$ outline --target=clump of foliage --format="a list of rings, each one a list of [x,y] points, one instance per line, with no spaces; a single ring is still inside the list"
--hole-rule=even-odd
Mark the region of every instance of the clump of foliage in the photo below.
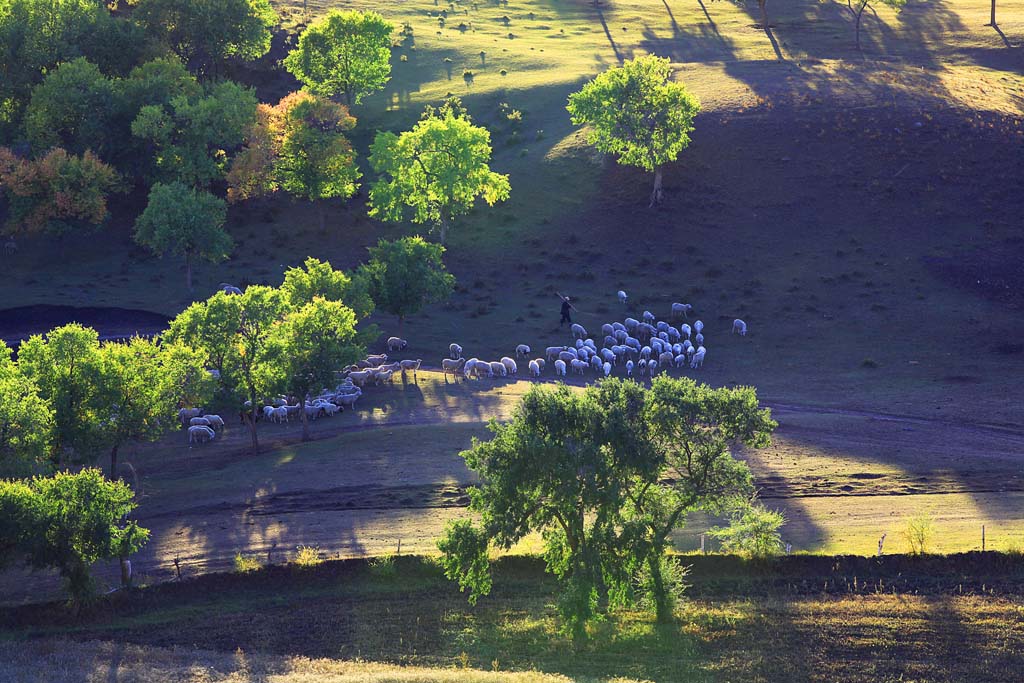
[[[910,554],[917,555],[927,554],[930,550],[934,534],[934,520],[928,513],[922,513],[907,520],[903,531],[903,535],[908,545]]]
[[[243,554],[239,552],[234,556],[233,563],[235,572],[240,573],[248,573],[259,570],[262,566],[259,557],[255,555]]]
[[[369,247],[370,260],[360,268],[359,275],[365,281],[369,295],[379,309],[397,316],[400,335],[404,319],[420,311],[424,305],[443,301],[449,297],[454,289],[455,277],[446,271],[443,261],[444,246],[428,242],[418,235],[389,242],[381,239],[376,247]]]
[[[298,546],[296,550],[296,554],[293,560],[294,564],[300,567],[309,568],[322,564],[324,560],[321,556],[321,552],[319,547],[307,546]]]
[[[754,559],[765,559],[780,554],[784,547],[779,530],[785,524],[785,519],[781,512],[770,510],[759,504],[743,506],[729,515],[730,523],[727,527],[712,529],[710,535],[720,541],[723,552],[739,554]]]

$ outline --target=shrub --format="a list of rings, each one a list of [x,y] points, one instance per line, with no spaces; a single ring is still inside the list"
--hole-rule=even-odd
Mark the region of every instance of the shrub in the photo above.
[[[255,571],[261,568],[260,562],[257,556],[253,555],[242,555],[239,551],[234,558],[234,568],[236,572],[245,573]]]
[[[373,573],[381,577],[389,578],[395,576],[397,572],[395,560],[395,556],[391,554],[386,554],[370,559],[369,566]]]
[[[296,555],[293,561],[293,563],[301,567],[314,567],[320,565],[324,561],[320,554],[320,548],[315,546],[298,546]]]
[[[761,505],[757,504],[745,507],[731,515],[729,527],[710,529],[710,535],[719,540],[723,551],[742,555],[755,559],[762,559],[779,554],[784,547],[779,530],[785,522],[784,516],[779,511],[769,510]]]
[[[932,518],[926,513],[921,513],[907,521],[903,534],[908,544],[910,554],[917,555],[928,554],[934,532],[934,524]]]
[[[682,600],[685,592],[689,585],[685,580],[692,566],[682,565],[678,558],[668,555],[660,557],[662,578],[665,590],[673,606],[677,606]],[[634,584],[637,606],[646,611],[655,611],[655,589],[649,566],[645,562],[635,577]]]

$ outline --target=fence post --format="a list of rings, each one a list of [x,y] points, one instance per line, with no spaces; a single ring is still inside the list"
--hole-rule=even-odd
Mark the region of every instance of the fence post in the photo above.
[[[887,533],[883,533],[881,537],[878,542],[878,556],[881,557],[883,553],[883,547],[884,543]]]
[[[985,528],[985,525],[983,523],[982,528],[982,551],[984,552],[986,549]]]
[[[703,532],[700,537],[700,548],[701,554],[706,554],[705,545],[705,535]]]

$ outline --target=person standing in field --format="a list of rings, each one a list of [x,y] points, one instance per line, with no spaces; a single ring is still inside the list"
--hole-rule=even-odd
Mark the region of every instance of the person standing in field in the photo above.
[[[570,302],[571,301],[569,297],[558,294],[562,301],[561,308],[561,316],[559,325],[560,327],[565,323],[572,325],[571,312],[574,309]]]

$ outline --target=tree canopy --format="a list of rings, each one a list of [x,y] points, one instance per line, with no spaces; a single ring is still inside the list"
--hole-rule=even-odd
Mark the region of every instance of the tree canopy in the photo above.
[[[422,119],[410,130],[397,135],[391,132],[378,132],[371,147],[370,162],[379,177],[370,190],[370,215],[388,221],[399,222],[408,214],[414,223],[428,223],[440,227],[440,242],[444,244],[449,226],[456,218],[469,212],[478,198],[482,198],[490,205],[508,198],[510,191],[508,176],[493,172],[489,166],[492,151],[489,131],[485,128],[474,125],[457,101],[437,110],[429,109]]]
[[[399,323],[399,335],[405,318],[420,311],[425,304],[443,301],[448,298],[453,290],[455,279],[446,269],[443,262],[444,246],[428,242],[418,235],[391,241],[380,240],[376,247],[369,247],[370,260],[360,268],[360,274],[366,281],[370,297],[379,309],[397,316]]]
[[[293,267],[286,270],[281,288],[289,306],[295,309],[312,302],[317,297],[332,301],[343,301],[355,313],[357,320],[365,319],[373,312],[375,304],[368,292],[368,284],[360,276],[353,277],[342,271],[334,269],[329,262],[320,260],[309,256],[300,267]]]
[[[586,637],[586,626],[609,607],[649,598],[661,621],[672,617],[671,595],[665,577],[669,534],[684,522],[686,514],[695,510],[718,511],[741,508],[752,492],[749,469],[730,454],[731,444],[765,445],[774,426],[766,410],[759,410],[753,388],[715,389],[662,375],[648,391],[633,381],[606,380],[577,392],[565,386],[534,385],[526,394],[509,423],[489,425],[494,437],[487,441],[476,440],[462,456],[481,482],[470,490],[470,509],[481,516],[481,528],[464,519],[451,525],[439,545],[447,575],[470,592],[471,600],[490,591],[490,577],[485,554],[490,544],[506,549],[534,531],[543,535],[547,567],[563,584],[559,605],[565,628],[578,641]]]
[[[219,64],[228,59],[253,60],[261,57],[269,51],[271,44],[271,29],[279,22],[269,0],[220,0],[213,2],[206,0],[139,0],[133,16],[153,36],[167,45],[189,65],[202,73],[215,75]]]
[[[192,271],[194,259],[199,258],[213,262],[222,261],[228,257],[234,245],[233,240],[224,228],[226,217],[226,203],[208,192],[191,189],[178,181],[167,184],[156,183],[152,188],[146,208],[136,221],[135,240],[157,254],[171,254],[185,256],[185,278],[188,289],[192,290]]]
[[[655,174],[651,206],[663,201],[662,166],[676,159],[679,153],[689,145],[694,117],[700,109],[699,101],[681,83],[671,82],[670,60],[648,55],[624,62],[621,66],[613,67],[589,82],[579,91],[570,95],[567,107],[574,125],[587,125],[587,140],[602,152],[617,155],[619,163],[641,168]]]
[[[0,479],[29,476],[49,470],[54,424],[53,408],[39,396],[38,386],[22,374],[13,359],[11,349],[0,339]]]
[[[365,96],[383,88],[389,79],[391,70],[390,62],[391,38],[394,27],[376,12],[343,11],[332,10],[324,17],[313,23],[300,35],[297,47],[284,59],[284,67],[311,92],[328,98],[342,95],[349,106],[360,103]]]

